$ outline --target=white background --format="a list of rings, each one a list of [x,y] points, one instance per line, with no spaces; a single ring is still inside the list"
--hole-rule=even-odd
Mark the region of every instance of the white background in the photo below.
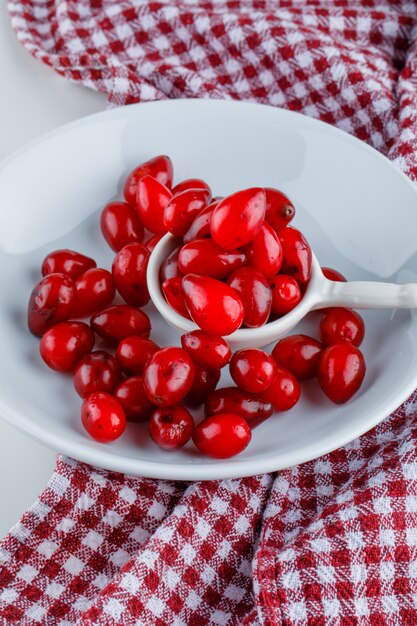
[[[72,84],[58,76],[50,69],[31,57],[17,41],[10,26],[5,3],[0,2],[0,82],[1,86],[0,109],[0,159],[41,134],[74,119],[104,109],[106,100],[106,96]],[[32,503],[43,489],[53,470],[56,456],[54,452],[33,441],[10,426],[0,419],[0,537],[2,537]],[[7,359],[7,355],[0,353],[0,358]],[[3,299],[8,294],[0,294]]]

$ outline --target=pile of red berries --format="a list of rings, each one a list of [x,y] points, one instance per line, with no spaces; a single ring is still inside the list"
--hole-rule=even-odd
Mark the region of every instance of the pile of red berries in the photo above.
[[[335,403],[345,402],[360,388],[365,372],[364,358],[358,348],[364,336],[364,320],[354,311],[341,308],[327,309],[320,318],[320,341],[304,335],[288,336],[277,343],[271,355],[262,350],[246,349],[232,353],[225,337],[241,326],[255,328],[291,311],[300,301],[311,274],[311,249],[301,232],[288,225],[296,213],[291,201],[277,189],[250,188],[213,201],[210,187],[200,179],[187,179],[172,188],[173,170],[169,157],[159,156],[138,166],[128,177],[124,189],[124,202],[110,202],[101,213],[101,232],[116,254],[110,271],[96,267],[94,259],[69,249],[51,252],[42,263],[42,279],[34,287],[28,304],[28,327],[40,340],[40,354],[45,363],[55,371],[72,373],[75,390],[83,399],[81,418],[86,431],[99,442],[111,442],[122,434],[128,422],[149,421],[149,432],[153,440],[164,449],[177,449],[191,439],[203,454],[223,459],[241,452],[251,440],[251,429],[277,411],[289,411],[300,399],[300,381],[315,377],[325,394]],[[140,309],[149,302],[146,273],[150,252],[167,231],[180,238],[178,248],[164,261],[159,275],[167,302],[178,312],[192,319],[200,329],[181,336],[181,347],[160,347],[150,339],[151,325],[148,315]],[[228,365],[236,386],[216,389],[223,368]],[[190,407],[204,404],[206,418],[196,426],[189,410],[182,403]],[[330,280],[346,280],[338,272],[325,267],[324,272]],[[105,349],[93,351],[97,334],[103,340]],[[112,304],[117,290],[126,304]],[[89,323],[77,320],[90,317]]]

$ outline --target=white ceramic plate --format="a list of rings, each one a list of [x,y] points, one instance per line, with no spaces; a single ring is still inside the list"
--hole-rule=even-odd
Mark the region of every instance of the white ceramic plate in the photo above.
[[[279,187],[293,199],[297,209],[295,224],[306,234],[321,264],[333,266],[350,278],[408,282],[417,280],[417,188],[385,158],[351,136],[312,119],[267,106],[226,101],[182,100],[135,105],[102,113],[77,121],[41,138],[0,164],[0,414],[13,425],[53,448],[82,461],[128,474],[187,480],[229,478],[276,470],[312,459],[345,444],[374,426],[405,400],[417,385],[417,319],[413,311],[364,311],[367,332],[363,347],[369,369],[360,392],[348,404],[338,407],[327,401],[313,380],[303,386],[302,400],[292,412],[275,415],[254,431],[251,444],[239,457],[221,462],[198,456],[190,444],[178,452],[164,453],[148,439],[145,425],[130,425],[122,438],[110,445],[96,444],[83,430],[79,417],[81,402],[72,387],[71,379],[48,370],[38,355],[38,340],[28,333],[25,322],[27,298],[38,277],[41,260],[48,251],[66,246],[94,256],[100,266],[110,267],[112,254],[99,233],[99,211],[106,202],[118,196],[125,176],[136,164],[158,153],[168,153],[174,161],[176,182],[187,177],[204,177],[219,196],[252,185]],[[179,344],[179,337],[148,307],[153,326],[153,337],[160,345]],[[319,315],[315,313],[299,327],[300,331],[317,332]]]

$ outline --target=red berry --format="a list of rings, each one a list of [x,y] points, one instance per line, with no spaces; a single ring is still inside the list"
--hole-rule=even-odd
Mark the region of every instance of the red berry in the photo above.
[[[129,375],[135,375],[142,374],[148,359],[161,348],[150,339],[145,339],[139,336],[132,336],[121,340],[116,350],[116,358],[125,373]]]
[[[318,369],[318,382],[323,391],[330,400],[337,404],[341,404],[347,402],[359,389],[364,379],[366,368],[364,357],[357,347],[349,343],[345,342],[327,347],[321,354]]]
[[[182,400],[189,392],[192,386],[194,374],[194,365],[191,358],[186,351],[178,347],[167,347],[156,352],[151,356],[144,370],[144,384],[146,392],[149,398],[155,405],[162,406],[168,406],[176,404]]]
[[[75,283],[76,289],[76,302],[73,317],[83,317],[91,315],[100,309],[107,306],[112,302],[115,295],[115,287],[111,273],[104,269],[98,268],[94,268],[87,271],[76,279]]]
[[[136,423],[146,421],[155,409],[155,405],[150,401],[145,391],[143,381],[143,377],[139,376],[133,376],[121,382],[114,391],[114,395],[123,408],[128,421]]]
[[[269,317],[271,311],[272,297],[272,293],[268,283],[264,276],[256,270],[250,267],[243,267],[234,271],[229,278],[228,283],[233,290],[238,293],[243,304],[244,310],[244,325],[250,328],[258,327],[266,323]]]
[[[192,178],[190,179],[186,179],[177,184],[172,190],[174,196],[179,194],[186,190],[191,189],[204,189],[210,192],[211,196],[211,190],[208,184],[204,181],[200,179]]]
[[[43,276],[54,273],[62,273],[74,279],[89,269],[96,267],[96,263],[93,259],[73,250],[67,249],[62,249],[51,252],[43,259],[41,271]]]
[[[168,450],[172,450],[180,448],[190,440],[194,427],[194,420],[191,414],[182,406],[176,405],[156,409],[151,416],[149,423],[149,432],[151,437],[156,444],[163,449]]]
[[[242,302],[239,296],[230,286],[212,278],[189,273],[182,281],[185,303],[192,319],[201,329],[210,334],[221,336],[231,334],[240,327],[243,321],[244,311]]]
[[[113,250],[117,252],[126,245],[131,243],[143,241],[144,229],[134,209],[131,205],[124,202],[111,202],[104,207],[101,214],[100,222],[102,234],[109,245]]]
[[[129,175],[126,181],[123,192],[125,198],[128,203],[134,206],[136,205],[137,185],[139,180],[146,176],[151,176],[163,185],[169,188],[171,187],[173,178],[173,170],[172,163],[169,157],[165,155],[160,155],[137,166]]]
[[[184,243],[188,243],[196,239],[200,239],[210,237],[210,228],[211,220],[214,209],[217,205],[219,201],[214,201],[206,207],[197,215],[187,231],[184,235],[183,238]]]
[[[155,234],[162,234],[167,232],[163,219],[165,207],[172,197],[171,191],[166,187],[155,179],[150,176],[146,176],[140,179],[137,186],[136,207],[137,212],[142,223],[146,229]]]
[[[299,380],[305,380],[316,376],[319,359],[323,347],[320,342],[308,336],[302,334],[298,334],[283,338],[277,343],[272,352],[272,356],[277,364],[292,373]]]
[[[118,439],[124,431],[126,426],[126,419],[125,414],[121,405],[114,397],[107,393],[101,392],[97,392],[88,396],[83,402],[81,412],[81,418],[83,426],[92,438],[101,443],[107,443]]]
[[[309,280],[311,275],[312,259],[312,255],[311,248],[301,232],[291,227],[281,229],[278,234],[283,250],[283,263],[281,269],[282,273],[291,275],[302,285],[306,284]]]
[[[183,290],[182,287],[182,277],[175,277],[164,281],[161,286],[164,296],[168,304],[178,313],[186,318],[190,319],[189,313],[185,303]]]
[[[238,250],[230,251],[224,250],[210,239],[199,239],[184,245],[179,252],[178,261],[179,270],[183,275],[188,274],[197,274],[214,278],[221,280],[226,278],[236,269],[240,267],[245,263],[246,257],[244,253]]]
[[[204,419],[195,429],[193,435],[193,441],[196,446],[203,454],[214,458],[221,459],[228,458],[237,455],[245,449],[251,440],[251,431],[249,425],[241,416],[233,414],[223,413]]]
[[[334,307],[326,310],[321,319],[320,326],[320,335],[322,343],[327,346],[334,343],[349,342],[356,346],[360,346],[363,340],[365,332],[365,327],[362,317],[357,313],[350,309]]]
[[[282,274],[279,274],[270,279],[269,283],[272,293],[272,300],[271,313],[279,316],[287,314],[298,305],[302,298],[301,290],[297,282],[293,277]]]
[[[223,248],[233,250],[249,243],[253,240],[260,230],[265,216],[266,205],[265,192],[260,188],[251,188],[245,190],[239,191],[221,200],[214,210],[212,215],[210,228],[212,237],[217,244]]]
[[[114,305],[103,310],[97,313],[91,318],[90,323],[93,329],[98,335],[111,344],[117,344],[126,337],[137,335],[146,338],[150,337],[151,325],[149,318],[144,312],[129,305]]]
[[[68,320],[72,315],[74,310],[76,295],[75,285],[72,279],[61,273],[57,273],[48,275],[39,281],[32,291],[30,297],[28,305],[27,318],[28,327],[31,333],[37,336],[42,336],[45,331],[52,327],[56,323]]]
[[[181,336],[181,341],[182,347],[189,353],[195,363],[199,364],[202,367],[218,369],[222,368],[230,361],[231,355],[231,350],[226,340],[221,337],[208,334],[200,330],[195,330]]]
[[[295,216],[295,209],[292,203],[287,196],[286,196],[279,190],[272,188],[265,188],[266,202],[266,208],[265,219],[277,232],[288,225]]]
[[[187,231],[195,218],[209,203],[211,199],[211,192],[205,189],[189,189],[173,196],[166,206],[164,212],[164,223],[166,230],[175,236],[183,236]]]
[[[150,253],[152,253],[154,249],[164,235],[164,233],[159,233],[161,234],[156,234],[151,236],[145,243],[145,247],[149,250]]]
[[[346,279],[341,273],[334,269],[327,267],[322,267],[321,269],[325,277],[330,280],[338,282],[346,282]]]
[[[276,371],[276,375],[271,386],[260,394],[260,398],[264,401],[269,402],[274,406],[275,411],[286,411],[291,409],[299,400],[301,392],[300,385],[296,377],[289,371],[281,367],[277,367]]]
[[[171,252],[165,259],[162,264],[160,268],[159,277],[161,283],[171,278],[182,276],[178,266],[178,259],[180,248],[178,247]]]
[[[84,398],[93,393],[100,391],[111,393],[120,382],[122,378],[121,368],[115,358],[110,354],[104,351],[96,351],[85,356],[77,365],[74,371],[73,381],[75,389],[80,396]]]
[[[80,322],[62,322],[54,326],[43,335],[40,344],[40,353],[43,360],[50,368],[60,372],[72,372],[82,358],[92,351],[95,341],[94,333],[87,324]]]
[[[214,391],[207,399],[205,403],[205,413],[206,417],[224,413],[231,413],[239,415],[245,419],[251,428],[253,428],[261,423],[273,414],[274,408],[272,404],[259,396],[243,391],[235,387],[226,387]]]
[[[272,385],[276,374],[277,367],[273,358],[267,353],[262,350],[256,349],[244,349],[235,352],[230,363],[230,372],[234,381],[239,388],[250,393],[259,393],[265,390]]]
[[[200,365],[194,364],[194,375],[192,387],[185,398],[185,402],[191,406],[198,406],[204,403],[206,399],[216,388],[221,376],[221,370],[205,367],[201,367]]]
[[[112,266],[112,276],[117,290],[127,304],[140,307],[148,303],[150,298],[148,290],[146,277],[148,261],[150,256],[148,249],[140,243],[134,243],[127,245],[118,252],[114,259]]]
[[[244,248],[246,255],[248,264],[260,272],[265,278],[270,278],[279,272],[283,261],[283,256],[282,247],[278,236],[271,226],[266,222],[264,222],[259,232],[255,237],[253,241]]]

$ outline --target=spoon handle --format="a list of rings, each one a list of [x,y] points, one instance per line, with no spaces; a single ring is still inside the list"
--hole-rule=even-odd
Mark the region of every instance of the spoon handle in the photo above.
[[[319,301],[314,307],[316,309],[332,306],[339,306],[359,309],[364,308],[370,308],[374,309],[383,308],[417,308],[417,284],[412,283],[400,285],[395,283],[373,282],[335,282],[327,280],[326,287],[322,292]]]

